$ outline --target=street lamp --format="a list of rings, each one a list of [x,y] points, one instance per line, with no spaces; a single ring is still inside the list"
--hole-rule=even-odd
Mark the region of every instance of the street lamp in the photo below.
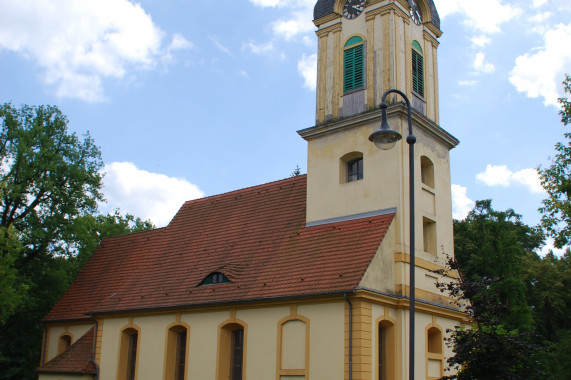
[[[395,89],[390,89],[383,94],[380,106],[382,112],[380,128],[369,136],[369,140],[375,144],[379,149],[386,150],[391,149],[402,137],[400,133],[390,128],[387,119],[387,105],[385,101],[386,97],[389,93],[397,93],[405,100],[408,111],[408,123],[409,133],[406,140],[409,145],[409,183],[410,215],[409,219],[410,227],[410,284],[409,317],[410,326],[409,331],[409,379],[414,380],[414,354],[415,346],[414,342],[415,334],[415,239],[415,232],[414,183],[414,145],[417,138],[413,135],[412,126],[412,114],[409,100],[403,92]]]

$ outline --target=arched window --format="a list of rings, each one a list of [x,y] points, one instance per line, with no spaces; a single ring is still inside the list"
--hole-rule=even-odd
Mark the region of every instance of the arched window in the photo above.
[[[117,378],[123,380],[132,380],[136,379],[139,333],[138,329],[131,327],[122,330],[120,341],[119,365],[117,369],[118,373]]]
[[[340,162],[340,183],[350,182],[357,181],[363,179],[364,174],[363,167],[363,154],[360,152],[352,152],[348,153],[341,157]]]
[[[443,338],[441,329],[433,325],[427,329],[426,339],[427,361],[427,379],[437,379],[443,376]]]
[[[424,69],[423,62],[422,49],[418,41],[414,40],[412,43],[412,70],[413,88],[413,92],[422,97],[424,97]]]
[[[434,188],[434,166],[432,162],[428,157],[422,155],[421,160],[421,177],[422,183],[433,188]]]
[[[166,360],[165,373],[165,379],[170,380],[184,380],[186,372],[188,357],[188,328],[180,323],[169,328],[167,334]]]
[[[395,345],[396,341],[395,324],[387,320],[383,320],[378,323],[378,334],[377,338],[378,354],[377,358],[378,364],[377,380],[390,380],[396,378],[396,349]]]
[[[72,336],[68,333],[64,333],[59,337],[58,344],[58,349],[57,354],[59,355],[69,349],[71,345],[72,340]]]
[[[353,36],[344,44],[344,92],[350,91],[364,86],[364,42],[362,38],[358,36]]]
[[[294,316],[289,316],[281,320],[278,324],[278,347],[277,378],[285,380],[287,379],[298,380],[308,379],[309,375],[308,367],[309,361],[309,319],[299,315]]]
[[[245,329],[241,324],[235,323],[230,323],[225,325],[220,329],[218,353],[219,357],[218,364],[219,364],[217,380],[242,380],[244,376],[244,369],[243,364],[245,348]]]

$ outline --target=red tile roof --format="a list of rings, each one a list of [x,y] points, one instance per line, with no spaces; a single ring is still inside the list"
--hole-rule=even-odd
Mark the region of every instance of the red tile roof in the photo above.
[[[70,288],[45,318],[45,322],[88,318],[85,313],[101,313],[251,301],[266,299],[346,292],[356,288],[375,254],[393,218],[395,213],[309,227],[305,226],[306,188],[306,176],[298,176],[283,180],[219,195],[186,202],[167,227],[130,235],[105,239]],[[223,272],[232,283],[198,286],[206,276],[213,272]]]
[[[94,328],[92,328],[73,344],[69,349],[37,368],[35,371],[45,373],[83,373],[94,374],[96,373],[94,364],[90,359],[93,352],[94,332]]]

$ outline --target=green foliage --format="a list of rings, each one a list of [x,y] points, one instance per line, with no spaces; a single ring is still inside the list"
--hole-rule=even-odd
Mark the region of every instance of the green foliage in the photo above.
[[[18,307],[23,302],[23,298],[28,290],[28,286],[20,281],[17,270],[14,266],[15,261],[19,254],[21,247],[17,239],[15,238],[13,229],[7,229],[0,226],[0,326],[4,324],[7,319]]]
[[[454,329],[446,330],[450,335],[445,339],[452,348],[454,355],[448,359],[448,370],[453,369],[456,373],[443,378],[461,380],[532,379],[541,377],[543,374],[535,359],[540,348],[530,333],[507,327],[503,322],[505,314],[510,308],[502,299],[502,291],[497,285],[498,280],[486,278],[468,281],[463,278],[458,282],[453,282],[446,284],[438,284],[442,291],[447,291],[466,311],[470,324],[466,326],[458,326]],[[452,261],[450,265],[452,269],[458,269],[458,263]]]
[[[296,164],[296,167],[292,173],[291,172],[290,177],[292,177],[299,176],[301,173],[301,169],[298,164],[297,166]]]
[[[24,247],[21,259],[17,265],[23,265],[39,255],[69,254],[66,244],[70,239],[69,229],[75,219],[85,213],[96,212],[97,202],[103,199],[100,191],[102,178],[100,171],[103,165],[99,149],[87,134],[82,141],[73,133],[69,133],[67,127],[67,119],[57,107],[51,106],[30,107],[25,105],[18,109],[9,104],[5,104],[0,107],[1,130],[0,135],[0,181],[2,188],[0,203],[0,226],[6,228],[12,227],[18,232],[20,241]]]
[[[484,279],[496,279],[492,286],[494,292],[498,292],[501,302],[509,306],[501,316],[501,322],[511,329],[528,330],[532,327],[531,309],[526,301],[526,286],[522,278],[524,258],[543,244],[543,235],[539,229],[527,226],[521,221],[521,217],[512,210],[500,211],[494,210],[491,205],[491,200],[476,201],[475,207],[463,221],[454,221],[455,256],[461,271],[466,281],[472,282]]]
[[[459,327],[451,331],[448,340],[455,354],[448,362],[451,367],[462,368],[458,375],[447,377],[462,379],[571,379],[567,363],[571,346],[571,257],[569,249],[563,257],[557,257],[550,253],[542,258],[536,253],[543,243],[543,235],[539,227],[530,227],[521,222],[520,216],[512,210],[502,211],[494,210],[489,201],[479,201],[464,221],[454,221],[455,259],[450,265],[462,273],[462,280],[459,284],[441,285],[447,291],[467,304],[471,324],[468,329]]]
[[[567,132],[564,135],[566,141],[556,143],[555,148],[556,153],[552,160],[551,165],[546,168],[539,168],[542,186],[546,190],[548,197],[543,201],[543,205],[540,209],[542,216],[542,225],[550,236],[555,239],[555,246],[560,248],[570,243],[571,237],[571,133]],[[561,109],[560,111],[561,119],[565,126],[571,124],[571,100],[568,98],[560,98]],[[571,77],[567,75],[563,85],[566,94],[571,94]]]

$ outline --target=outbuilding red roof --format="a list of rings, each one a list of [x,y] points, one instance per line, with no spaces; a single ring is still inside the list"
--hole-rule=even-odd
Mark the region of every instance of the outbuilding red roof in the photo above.
[[[297,176],[280,181],[186,202],[167,227],[130,235],[105,239],[92,256],[73,284],[45,318],[45,322],[85,319],[91,314],[241,302],[346,292],[356,288],[379,247],[393,218],[393,213],[307,227],[305,219],[306,211],[306,176]],[[214,272],[221,272],[229,279],[229,283],[199,286],[205,277]]]
[[[96,372],[94,364],[90,359],[92,357],[94,338],[94,328],[92,328],[73,344],[69,349],[37,368],[35,371],[45,373],[79,373],[95,374]]]

